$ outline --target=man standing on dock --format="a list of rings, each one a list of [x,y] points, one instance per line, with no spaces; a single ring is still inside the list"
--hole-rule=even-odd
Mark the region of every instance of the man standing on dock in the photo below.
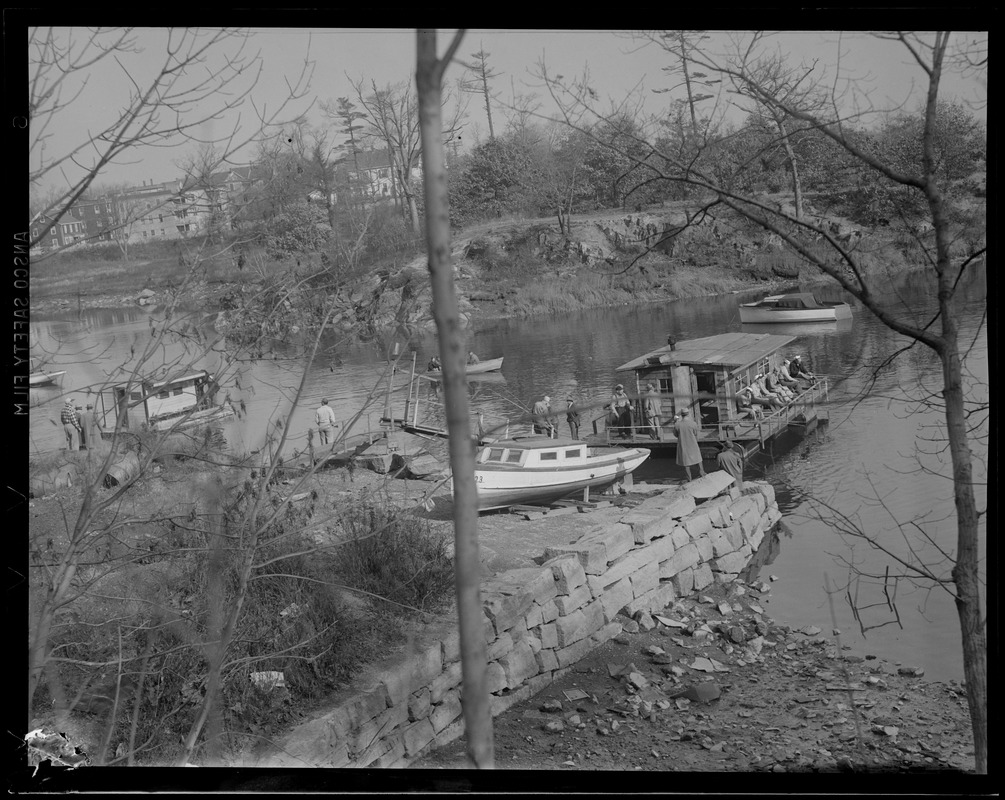
[[[567,420],[570,430],[571,438],[575,439],[579,439],[579,429],[580,415],[571,396],[567,400]]]
[[[549,418],[551,411],[551,397],[546,395],[543,399],[536,402],[533,408],[533,432],[536,434],[544,434],[554,439],[555,433],[554,426]]]
[[[691,467],[697,465],[700,477],[706,476],[703,466],[701,453],[698,443],[699,427],[691,417],[689,408],[683,408],[675,419],[674,429],[677,439],[676,463],[684,467],[688,482],[692,480]]]
[[[645,419],[645,425],[649,427],[651,438],[657,441],[660,437],[661,429],[662,409],[661,400],[654,384],[650,382],[647,385],[644,400],[643,411]]]
[[[77,450],[79,445],[80,424],[79,417],[75,409],[72,399],[66,401],[60,415],[60,420],[63,426],[67,442],[67,447],[71,452]]]
[[[321,402],[321,406],[316,410],[316,423],[318,427],[320,442],[323,446],[329,444],[331,440],[331,433],[337,425],[333,410],[328,404],[328,400],[324,397]]]
[[[738,490],[743,491],[743,462],[734,445],[725,441],[719,441],[720,451],[717,456],[717,461],[721,469],[725,471],[735,479],[735,485]]]

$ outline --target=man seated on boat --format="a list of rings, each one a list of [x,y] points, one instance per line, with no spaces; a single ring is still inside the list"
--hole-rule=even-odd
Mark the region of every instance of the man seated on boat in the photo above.
[[[777,395],[768,391],[764,384],[764,374],[758,373],[753,381],[750,385],[752,402],[764,406],[769,406],[775,408],[783,408],[784,404]]]
[[[480,361],[479,357],[472,351],[470,351],[467,357],[467,365],[477,365]]]
[[[753,393],[749,386],[739,390],[736,397],[737,403],[737,410],[740,417],[749,416],[753,419],[763,418],[763,413],[759,407],[753,403]]]
[[[778,381],[792,391],[798,394],[802,387],[798,381],[793,378],[789,371],[789,367],[790,361],[786,358],[781,365],[777,369]]]
[[[776,368],[765,375],[764,382],[765,389],[770,393],[777,395],[783,403],[788,404],[794,398],[794,394],[781,383]]]
[[[433,356],[428,363],[427,368],[427,372],[437,371],[441,370],[441,364],[440,360],[437,356]]]
[[[795,354],[790,361],[789,369],[790,375],[797,380],[804,380],[811,384],[815,383],[816,376],[808,370],[803,363],[800,354]]]

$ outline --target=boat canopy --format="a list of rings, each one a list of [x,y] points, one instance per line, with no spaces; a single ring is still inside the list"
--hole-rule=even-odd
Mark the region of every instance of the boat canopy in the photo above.
[[[776,308],[795,309],[807,309],[826,308],[827,306],[819,302],[812,293],[796,293],[773,297],[765,298],[762,302],[765,306],[769,305]]]
[[[665,365],[715,365],[727,367],[733,370],[742,368],[757,362],[795,341],[796,337],[774,334],[727,333],[703,338],[678,342],[674,345],[668,345],[632,360],[618,367],[616,371],[632,371]]]

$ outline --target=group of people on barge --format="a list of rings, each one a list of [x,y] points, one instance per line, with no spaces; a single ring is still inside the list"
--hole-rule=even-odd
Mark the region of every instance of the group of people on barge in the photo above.
[[[803,365],[801,356],[797,354],[786,360],[767,373],[758,373],[750,384],[739,389],[736,396],[737,409],[740,414],[756,419],[763,417],[763,407],[774,409],[783,408],[793,401],[801,392],[815,383],[816,376]]]

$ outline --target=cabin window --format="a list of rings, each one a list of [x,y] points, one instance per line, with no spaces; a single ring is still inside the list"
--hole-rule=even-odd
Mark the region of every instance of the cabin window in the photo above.
[[[577,458],[581,457],[581,449],[576,449],[572,450],[565,450],[565,458]]]
[[[505,461],[508,463],[519,463],[522,455],[522,451],[518,450],[509,450],[507,452]]]
[[[179,387],[180,388],[175,388],[172,393],[175,396],[182,395],[183,393],[183,388]]]
[[[157,397],[159,398],[157,399],[166,399],[170,397],[170,393],[169,392],[165,390],[158,393]]]
[[[500,448],[493,448],[489,450],[487,461],[496,461],[500,462],[503,461],[503,456],[504,450]]]
[[[545,451],[540,454],[540,460],[543,461],[557,460],[558,455],[557,451]]]

